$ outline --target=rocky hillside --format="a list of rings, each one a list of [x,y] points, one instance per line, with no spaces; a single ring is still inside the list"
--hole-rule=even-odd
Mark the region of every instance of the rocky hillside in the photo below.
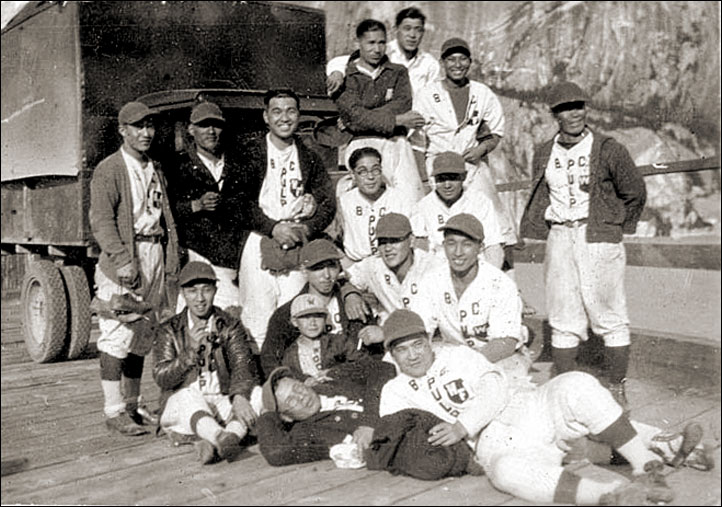
[[[470,43],[475,61],[472,76],[493,87],[502,99],[507,119],[507,133],[501,147],[492,156],[498,182],[528,180],[534,145],[554,135],[556,125],[542,99],[546,86],[560,79],[571,79],[586,89],[591,97],[590,124],[625,144],[638,164],[686,160],[720,153],[720,4],[716,2],[402,2],[336,2],[314,1],[296,3],[327,10],[327,49],[330,56],[354,50],[354,26],[365,17],[374,17],[393,27],[395,12],[411,4],[420,7],[428,17],[424,48],[438,56],[441,43],[450,36],[462,36]],[[659,235],[682,234],[693,230],[720,231],[720,171],[648,177],[649,206],[639,234]],[[527,196],[524,191],[508,196],[507,203],[518,215]]]

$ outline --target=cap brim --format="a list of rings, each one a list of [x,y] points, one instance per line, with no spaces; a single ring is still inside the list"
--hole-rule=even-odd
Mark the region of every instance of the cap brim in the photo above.
[[[280,366],[273,370],[264,384],[262,388],[262,397],[263,407],[267,410],[273,412],[277,411],[278,407],[273,384],[282,378],[292,376],[292,372],[290,368],[285,366]]]
[[[328,310],[325,308],[310,308],[312,309],[307,309],[300,312],[294,315],[292,315],[292,317],[297,318],[307,316],[309,315],[320,314],[328,315]]]
[[[420,335],[428,336],[426,329],[423,327],[419,327],[413,326],[408,328],[407,327],[407,332],[402,336],[394,337],[390,339],[384,340],[384,347],[388,350],[394,345],[400,342],[415,338]]]

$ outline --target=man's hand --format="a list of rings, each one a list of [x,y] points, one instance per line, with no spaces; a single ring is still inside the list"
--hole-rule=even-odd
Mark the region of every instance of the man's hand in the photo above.
[[[368,346],[377,343],[382,343],[384,339],[383,329],[379,326],[371,325],[367,326],[360,330],[358,335],[360,339],[362,339],[363,343]]]
[[[475,147],[466,149],[462,154],[462,156],[466,162],[474,165],[478,164],[482,157],[487,154],[483,144]]]
[[[344,307],[346,314],[350,320],[359,320],[363,322],[367,322],[367,316],[371,316],[371,310],[367,304],[359,294],[355,293],[349,293],[344,299]]]
[[[192,201],[192,208],[194,212],[203,211],[215,211],[220,201],[220,195],[216,192],[206,192],[199,199]]]
[[[132,289],[136,289],[140,281],[139,274],[138,270],[134,261],[131,262],[117,269],[116,272],[120,285],[124,287]]]
[[[453,424],[444,422],[436,425],[429,430],[430,437],[429,437],[428,442],[434,445],[450,446],[464,439],[469,434],[461,423],[457,421]]]
[[[291,247],[302,241],[302,229],[289,222],[279,222],[273,227],[272,234],[273,238],[285,247]]]
[[[193,328],[188,330],[193,343],[201,344],[201,343],[205,344],[207,343],[206,339],[211,333],[203,326],[198,325]]]
[[[344,75],[338,71],[333,71],[327,78],[326,87],[327,85],[327,95],[331,96],[340,89],[344,82]]]
[[[352,442],[356,444],[361,452],[365,451],[369,447],[372,440],[373,440],[374,428],[366,426],[359,426],[354,432]]]
[[[412,110],[402,114],[396,115],[396,126],[403,126],[409,129],[420,128],[424,126],[425,122],[424,117],[419,113]]]
[[[254,427],[256,420],[256,415],[249,401],[244,397],[240,395],[235,395],[232,402],[233,412],[238,419],[245,423],[248,428]]]

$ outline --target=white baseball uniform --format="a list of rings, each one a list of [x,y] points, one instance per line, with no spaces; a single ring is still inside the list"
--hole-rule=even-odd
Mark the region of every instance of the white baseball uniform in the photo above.
[[[434,252],[443,252],[443,245],[444,233],[438,230],[453,216],[462,213],[467,213],[476,217],[481,223],[484,229],[484,246],[488,247],[492,245],[502,244],[504,241],[496,214],[489,199],[483,193],[468,188],[455,203],[450,207],[445,204],[435,191],[430,193],[415,204],[412,210],[410,219],[414,235],[418,237],[427,237],[429,241],[429,249]]]
[[[401,192],[392,187],[387,187],[377,200],[371,201],[360,192],[357,187],[339,196],[339,208],[338,212],[344,237],[343,241],[344,251],[349,258],[355,261],[377,254],[378,250],[378,244],[376,236],[376,227],[380,218],[388,213],[400,213],[408,217],[410,213],[410,205]]]
[[[434,265],[440,262],[437,257],[420,249],[413,249],[413,261],[403,281],[399,281],[395,273],[387,267],[380,255],[366,258],[346,269],[350,282],[361,290],[373,293],[380,303],[380,308],[376,308],[379,315],[380,323],[383,323],[390,313],[397,309],[410,308],[413,299],[427,297],[419,291],[423,277]]]

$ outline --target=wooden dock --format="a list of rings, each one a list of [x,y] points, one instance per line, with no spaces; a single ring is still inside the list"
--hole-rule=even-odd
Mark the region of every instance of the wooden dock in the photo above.
[[[210,504],[255,505],[312,504],[317,505],[532,505],[496,491],[485,477],[467,477],[428,482],[367,470],[338,470],[330,460],[311,464],[274,468],[266,463],[256,446],[249,447],[235,462],[203,466],[197,463],[192,447],[171,447],[167,439],[148,436],[129,438],[110,433],[104,426],[98,362],[92,336],[90,352],[81,360],[40,365],[30,361],[23,344],[18,301],[3,301],[1,375],[2,411],[2,471],[1,490],[2,504],[206,505]],[[699,385],[677,381],[670,385],[662,381],[632,378],[629,382],[629,395],[633,418],[665,428],[679,428],[691,420],[701,421],[706,431],[708,441],[715,446],[716,469],[706,473],[690,469],[666,470],[668,481],[676,490],[675,505],[720,505],[720,384]],[[156,405],[158,390],[151,378],[149,363],[144,374],[142,391],[151,407]],[[626,467],[577,466],[582,474],[628,473]],[[536,374],[541,381],[546,377],[549,364],[540,363]]]

